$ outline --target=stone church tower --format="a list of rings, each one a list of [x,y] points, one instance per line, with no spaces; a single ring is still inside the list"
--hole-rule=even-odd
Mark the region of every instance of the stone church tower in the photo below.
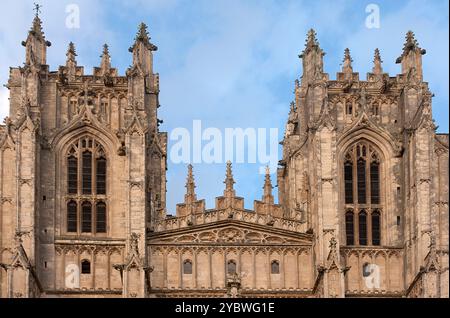
[[[295,102],[292,106],[283,143],[284,149],[278,176],[280,199],[286,217],[291,218],[299,212],[306,231],[313,232],[315,260],[318,272],[323,277],[319,283],[323,297],[343,297],[361,293],[362,279],[360,272],[364,263],[380,271],[381,284],[388,293],[399,293],[407,297],[448,297],[448,135],[438,135],[431,114],[432,94],[422,76],[422,56],[427,52],[420,48],[412,32],[408,32],[402,54],[397,61],[402,67],[402,73],[394,78],[383,72],[380,51],[375,50],[373,69],[363,81],[352,67],[352,60],[349,49],[345,50],[342,70],[335,80],[330,80],[323,67],[323,52],[318,42],[312,29],[308,34],[305,50],[300,56],[303,61],[303,75],[301,81],[296,83]]]
[[[131,50],[133,61],[125,76],[119,76],[117,70],[112,67],[107,44],[103,49],[100,66],[93,69],[93,75],[85,75],[83,67],[77,65],[77,56],[74,44],[69,44],[66,64],[53,73],[46,64],[46,50],[51,44],[45,39],[40,18],[36,15],[25,43],[26,59],[23,67],[11,68],[8,86],[10,93],[10,114],[0,132],[0,204],[1,297],[37,297],[44,294],[64,294],[64,289],[83,290],[86,296],[98,289],[105,295],[123,295],[127,297],[144,297],[148,292],[149,269],[145,238],[155,219],[164,212],[166,191],[166,134],[158,131],[159,121],[157,116],[159,88],[159,75],[153,72],[153,52],[158,49],[150,41],[146,25],[141,24]]]
[[[193,166],[188,166],[185,201],[177,205],[176,216],[166,216],[166,171],[167,135],[159,131],[159,75],[153,71],[153,54],[158,48],[150,42],[146,25],[141,24],[131,49],[132,64],[123,77],[112,66],[108,46],[104,46],[99,67],[94,68],[92,75],[85,75],[83,67],[78,65],[75,44],[69,43],[66,64],[51,72],[46,62],[46,51],[51,44],[45,39],[40,18],[36,15],[24,45],[26,53],[24,66],[9,70],[10,114],[0,128],[0,297],[330,297],[448,297],[448,135],[438,134],[432,118],[432,94],[423,79],[422,60],[425,50],[420,47],[412,32],[408,32],[402,54],[397,61],[402,66],[401,74],[392,77],[383,72],[380,52],[376,49],[373,69],[364,81],[353,69],[350,50],[345,51],[342,71],[332,81],[324,71],[323,52],[312,29],[308,34],[306,46],[302,54],[303,74],[295,86],[295,100],[291,105],[283,143],[283,156],[278,171],[279,203],[275,203],[272,180],[268,170],[262,189],[262,199],[255,201],[253,210],[244,209],[244,198],[237,196],[231,162],[227,164],[223,195],[217,198],[213,209],[206,209],[204,200],[197,198]]]

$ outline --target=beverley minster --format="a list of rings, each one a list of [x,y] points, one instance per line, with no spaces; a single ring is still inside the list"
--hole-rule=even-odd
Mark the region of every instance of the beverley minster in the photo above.
[[[231,161],[223,165],[223,179],[209,181],[223,185],[223,191],[210,208],[198,194],[195,164],[186,166],[185,199],[171,212],[167,208],[169,134],[160,130],[160,75],[153,65],[160,53],[150,36],[152,26],[141,23],[122,48],[126,52],[129,46],[129,68],[122,74],[114,67],[108,45],[91,52],[99,57],[97,67],[88,71],[81,65],[75,43],[68,42],[64,65],[54,67],[47,65],[47,53],[53,46],[44,33],[45,24],[37,12],[21,46],[17,42],[17,54],[23,56],[23,65],[11,68],[6,86],[9,92],[9,115],[0,126],[0,298],[273,298],[341,298],[364,297],[413,298],[449,298],[448,180],[449,136],[438,132],[433,116],[433,95],[428,84],[434,78],[425,78],[422,62],[429,55],[413,32],[404,29],[405,36],[398,44],[398,60],[383,60],[383,52],[373,47],[372,69],[365,75],[355,70],[351,51],[326,53],[344,56],[339,72],[331,76],[325,72],[324,51],[319,41],[321,34],[313,29],[298,36],[299,59],[292,58],[292,65],[301,64],[301,71],[293,86],[293,103],[285,105],[285,130],[280,138],[282,154],[275,174],[267,170],[263,183],[253,185],[261,194],[248,210],[236,189],[239,179]],[[398,63],[398,74],[388,74],[382,67]]]

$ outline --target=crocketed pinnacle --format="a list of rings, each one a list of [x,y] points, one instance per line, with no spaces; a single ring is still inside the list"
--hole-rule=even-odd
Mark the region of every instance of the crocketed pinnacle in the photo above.
[[[344,54],[343,66],[342,71],[344,73],[351,73],[353,72],[352,63],[353,61],[351,57],[350,50],[347,48],[346,47]]]
[[[408,55],[410,51],[419,51],[420,55],[425,55],[427,51],[421,48],[420,48],[419,44],[415,37],[415,35],[411,30],[409,31],[408,31],[405,37],[406,41],[403,48],[403,52],[401,56],[397,59],[396,63],[401,63],[404,57]]]
[[[235,182],[233,176],[232,169],[232,165],[231,161],[228,161],[227,163],[226,174],[226,178],[224,182],[226,186],[225,192],[228,193],[233,193],[234,191],[234,186]]]
[[[188,172],[186,186],[185,186],[187,190],[186,193],[186,201],[188,201],[188,198],[196,200],[194,199],[196,199],[195,188],[196,188],[195,183],[193,172],[193,166],[190,164],[188,167]]]
[[[103,51],[101,57],[102,58],[101,63],[101,68],[105,70],[109,70],[111,67],[111,58],[109,52],[109,48],[107,44],[104,44],[103,49]]]
[[[66,55],[67,59],[67,64],[71,64],[69,63],[71,62],[76,64],[76,55],[77,57],[75,46],[73,42],[70,42],[68,48]]]
[[[379,48],[375,49],[374,59],[373,63],[374,61],[373,73],[376,74],[382,74],[383,72],[382,64],[383,62],[381,58]]]
[[[266,167],[265,181],[264,186],[264,196],[267,197],[271,197],[272,195],[273,186],[272,183],[270,175],[270,168],[268,167]]]

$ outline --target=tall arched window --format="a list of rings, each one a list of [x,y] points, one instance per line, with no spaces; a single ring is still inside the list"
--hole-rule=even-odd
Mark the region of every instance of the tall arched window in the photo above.
[[[382,204],[380,177],[381,167],[380,157],[377,151],[372,144],[366,141],[361,141],[350,147],[344,157],[343,176],[343,185],[345,230],[347,245],[381,245],[381,217],[383,209]]]
[[[91,137],[86,136],[79,139],[70,146],[67,156],[67,216],[66,214],[67,233],[75,233],[84,235],[89,234],[106,234],[107,228],[107,157],[101,144]]]

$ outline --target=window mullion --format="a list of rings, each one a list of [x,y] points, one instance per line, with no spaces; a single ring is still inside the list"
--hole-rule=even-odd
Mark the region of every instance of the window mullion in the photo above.
[[[365,179],[366,183],[366,202],[369,206],[370,208],[371,202],[371,173],[370,168],[371,170],[370,156],[369,156],[365,158],[366,165],[365,163],[366,177]],[[367,149],[367,154],[369,154],[369,149]]]
[[[77,232],[79,236],[81,233],[82,222],[81,211],[81,202],[77,197],[76,203],[77,201]]]
[[[92,183],[92,194],[96,195],[97,193],[97,177],[96,179],[97,173],[96,165],[97,161],[97,152],[94,152],[94,150],[92,150],[92,154],[93,153],[91,165],[92,165],[92,177],[91,175]]]
[[[78,145],[77,153],[78,151],[77,170],[77,195],[79,196],[82,192],[82,168],[83,162],[81,146],[81,142],[79,140]]]

